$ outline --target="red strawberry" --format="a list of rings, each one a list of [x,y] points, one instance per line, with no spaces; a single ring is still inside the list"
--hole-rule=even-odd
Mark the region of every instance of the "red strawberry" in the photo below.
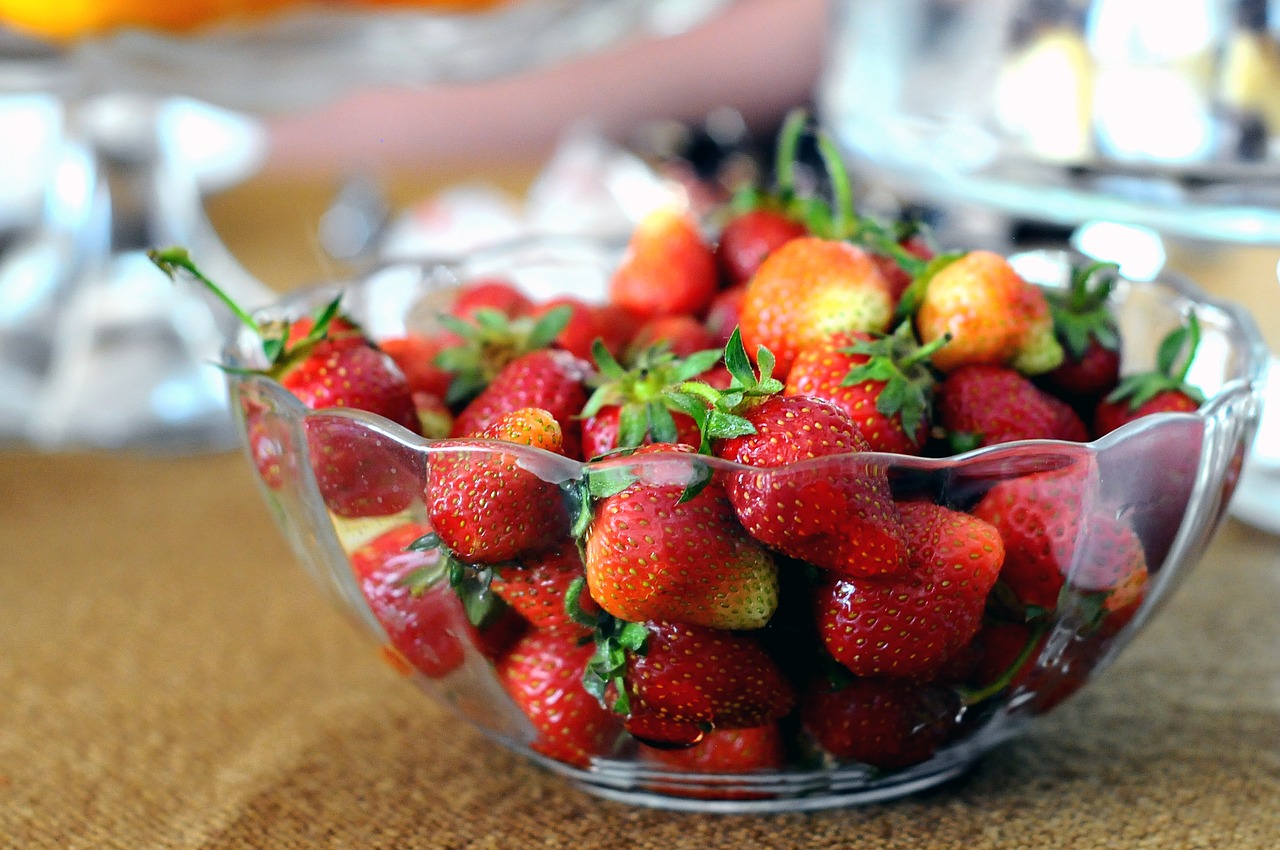
[[[1087,596],[1103,595],[1104,603],[1099,615],[1128,608],[1143,594],[1148,572],[1141,543],[1126,519],[1117,518],[1114,508],[1095,504],[1088,496],[1099,488],[1088,463],[1081,462],[1055,471],[1039,473],[996,483],[971,512],[996,527],[1005,544],[1006,556],[1000,579],[1022,604],[1049,610],[1056,609],[1064,583],[1069,581],[1074,591]]]
[[[725,346],[733,332],[740,325],[741,308],[747,287],[743,284],[723,290],[717,295],[709,308],[705,324],[715,346],[721,348]]]
[[[835,333],[859,331],[880,332],[887,330],[893,317],[894,303],[891,291],[868,252],[847,242],[810,237],[791,240],[768,256],[748,285],[741,304],[741,336],[749,351],[763,345],[776,356],[778,376],[785,377],[798,351]]]
[[[594,651],[591,644],[581,644],[577,631],[535,630],[522,637],[497,664],[496,672],[505,689],[533,724],[537,734],[532,748],[551,758],[581,768],[589,767],[591,757],[611,754],[621,731],[620,717],[604,707],[584,689],[582,682],[583,671]]]
[[[426,472],[421,457],[416,450],[346,417],[311,415],[304,422],[311,464],[319,491],[328,509],[338,516],[349,518],[390,515],[406,510],[421,494]]]
[[[518,357],[501,370],[484,390],[464,408],[454,421],[453,436],[473,436],[488,427],[502,415],[521,408],[536,407],[549,411],[559,424],[563,442],[563,453],[576,459],[581,456],[580,426],[576,418],[588,399],[584,383],[592,373],[590,365],[565,351],[543,349]]]
[[[734,382],[724,393],[705,386],[699,393],[706,398],[689,399],[685,410],[698,420],[715,456],[757,469],[727,475],[726,491],[745,529],[758,540],[790,556],[836,572],[854,575],[894,574],[906,569],[906,546],[900,517],[891,499],[885,470],[858,458],[870,448],[846,413],[831,402],[798,396],[773,396],[783,385],[771,376],[773,361],[768,349],[759,350],[760,373],[757,378],[740,340],[736,333],[726,348],[725,361]],[[826,458],[822,463],[803,463],[814,458]]]
[[[912,271],[918,268],[913,264],[911,272],[903,267],[903,259],[909,257],[926,263],[934,258],[935,252],[925,235],[914,229],[897,237],[897,246],[902,252],[894,252],[897,256],[881,253],[874,254],[873,259],[885,279],[889,284],[895,303],[900,299],[913,281]]]
[[[1094,420],[1094,436],[1099,437],[1147,415],[1164,412],[1179,413],[1195,412],[1204,400],[1203,392],[1187,383],[1187,375],[1197,352],[1200,336],[1200,329],[1197,317],[1191,313],[1187,324],[1172,331],[1162,342],[1157,354],[1156,369],[1126,377],[1114,391],[1097,405]]]
[[[615,357],[620,357],[630,344],[635,334],[645,319],[633,313],[621,305],[607,303],[595,306],[596,322],[599,336],[608,351]]]
[[[435,359],[444,348],[444,344],[437,339],[410,333],[403,336],[383,339],[379,343],[379,348],[394,360],[404,375],[412,392],[429,394],[443,399],[447,393],[453,378],[452,374],[436,365]]]
[[[502,451],[500,447],[468,440],[448,440],[436,444],[429,460],[429,484],[425,495],[431,523],[444,545],[467,564],[495,564],[548,549],[564,541],[568,530],[568,517],[556,486],[528,470],[521,453]],[[475,435],[482,440],[499,440],[556,453],[561,452],[561,434],[556,420],[545,410],[527,408],[506,413]]]
[[[572,582],[584,575],[584,564],[574,541],[566,541],[558,547],[545,552],[526,556],[518,562],[496,566],[489,588],[533,626],[540,629],[563,629],[583,631],[584,627],[575,622],[566,612],[566,595]],[[593,616],[599,611],[589,597],[579,597],[579,604],[586,615]]]
[[[278,321],[262,325],[228,297],[198,269],[183,249],[148,252],[153,262],[172,278],[180,269],[190,274],[225,303],[237,318],[260,337],[268,365],[260,373],[276,380],[310,409],[345,408],[375,413],[417,434],[420,428],[409,386],[394,362],[367,340],[354,322],[340,313],[340,298],[331,301],[314,314],[293,324]],[[331,511],[344,516],[396,513],[409,505],[414,497],[413,470],[402,476],[406,464],[393,464],[391,469],[376,470],[369,459],[401,454],[390,439],[373,446],[351,438],[353,425],[308,419],[308,440],[322,495]],[[261,411],[245,410],[252,453],[264,483],[275,488],[281,483],[277,455],[263,426],[255,420]]]
[[[719,288],[714,256],[691,216],[682,210],[662,209],[647,214],[633,232],[625,255],[609,281],[609,300],[641,316],[654,317],[684,314],[702,317]]]
[[[443,565],[438,551],[410,551],[408,546],[431,530],[426,524],[410,523],[384,533],[352,553],[350,559],[353,571],[370,610],[385,632],[390,643],[404,660],[428,678],[441,678],[461,666],[466,659],[465,644],[471,632],[460,601],[443,578]]]
[[[979,632],[988,594],[998,577],[1004,558],[1004,546],[995,528],[980,519],[929,503],[902,503],[900,510],[910,548],[910,575],[887,578],[830,578],[815,593],[815,617],[822,640],[831,655],[856,675],[928,679]]]
[[[721,629],[751,630],[766,625],[778,602],[777,571],[771,556],[742,530],[718,480],[699,481],[699,473],[710,475],[710,471],[700,467],[695,449],[682,445],[643,446],[627,459],[638,461],[634,467],[618,463],[599,468],[588,481],[592,494],[607,493],[593,504],[593,516],[585,538],[586,577],[591,597],[607,612],[626,621],[666,620]],[[652,455],[682,455],[683,459],[660,460]],[[691,486],[701,487],[690,497]]]
[[[783,737],[777,722],[747,729],[722,729],[709,732],[696,745],[687,748],[669,749],[642,746],[641,759],[681,773],[730,775],[774,772],[784,768],[786,755]],[[701,799],[756,799],[764,795],[713,786],[693,788],[673,782],[653,783],[653,789],[665,793]]]
[[[569,317],[561,332],[554,340],[554,345],[584,360],[590,360],[593,341],[602,335],[599,314],[594,307],[579,299],[566,296],[551,299],[532,309],[532,314],[538,318],[558,308],[569,309]]]
[[[643,350],[636,355],[631,368],[623,368],[601,343],[593,351],[599,372],[588,381],[595,389],[580,411],[583,458],[600,457],[618,448],[632,448],[643,444],[680,442],[700,446],[700,435],[697,423],[674,404],[668,390],[703,373],[720,361],[719,352],[711,350],[695,352],[686,357],[679,357],[663,348]]]
[[[1118,382],[1120,362],[1120,340],[1115,318],[1108,305],[1117,267],[1110,263],[1094,263],[1074,271],[1067,290],[1047,290],[1046,295],[1053,320],[1055,333],[1064,350],[1063,363],[1043,376],[1045,386],[1080,406],[1085,406],[1114,389]],[[1091,287],[1090,281],[1097,279],[1097,283]]]
[[[715,340],[703,324],[688,314],[655,318],[647,321],[639,328],[630,345],[628,360],[633,362],[643,352],[661,345],[677,357],[686,357],[700,351],[716,348]]]
[[[457,340],[437,355],[434,363],[451,374],[451,381],[444,399],[453,407],[467,402],[481,392],[510,364],[528,354],[546,349],[565,333],[568,325],[575,317],[575,308],[570,304],[562,304],[540,311],[535,315],[528,314],[513,318],[493,309],[483,308],[475,310],[468,320],[450,316],[442,316],[439,321]]]
[[[933,350],[945,343],[945,337],[928,348],[917,345],[910,323],[903,323],[892,336],[878,337],[867,334],[837,334],[820,343],[800,349],[787,378],[784,394],[823,399],[833,402],[848,414],[873,451],[919,454],[929,432],[933,393],[936,379],[928,361]]]
[[[1014,369],[991,365],[966,365],[953,370],[938,386],[936,406],[939,424],[944,428],[954,451],[963,451],[982,446],[1028,439],[1055,439],[1082,442],[1088,439],[1088,433],[1082,421],[1070,406],[1036,387],[1030,380]]]
[[[841,688],[813,687],[802,699],[800,713],[805,728],[823,750],[838,759],[859,762],[886,769],[903,767],[927,760],[955,729],[960,706],[954,691],[892,680],[856,679]]]
[[[496,311],[509,318],[514,318],[528,314],[533,310],[533,303],[513,282],[499,278],[483,278],[470,281],[459,291],[455,300],[450,309],[452,315],[461,319],[472,320],[480,310]]]
[[[933,356],[935,365],[946,373],[967,364],[1010,366],[1027,375],[1047,373],[1063,361],[1063,352],[1055,337],[1049,306],[1042,290],[1021,278],[1005,258],[988,251],[969,251],[928,275],[918,278],[903,297],[907,312],[914,312],[919,339],[926,344],[950,334],[951,341]]]
[[[646,635],[642,652],[627,652],[623,677],[625,693],[619,695],[629,731],[648,742],[690,744],[701,740],[708,730],[758,727],[785,716],[795,704],[794,688],[755,639],[747,635],[693,625],[651,621],[643,626]],[[617,683],[617,671],[607,671],[605,681]]]
[[[735,216],[723,227],[716,249],[716,258],[722,274],[729,286],[744,284],[754,275],[765,258],[785,243],[808,234],[807,226],[780,212],[763,208],[755,208]]]

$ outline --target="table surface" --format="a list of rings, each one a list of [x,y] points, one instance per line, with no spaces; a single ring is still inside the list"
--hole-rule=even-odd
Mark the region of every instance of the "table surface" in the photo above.
[[[246,462],[237,454],[174,458],[121,454],[39,454],[18,449],[0,458],[0,848],[127,848],[496,847],[541,846],[687,848],[770,846],[892,848],[1267,848],[1280,847],[1280,540],[1228,520],[1200,564],[1114,666],[1025,737],[1006,744],[961,779],[910,800],[801,815],[745,816],[693,815],[631,808],[591,797],[487,742],[377,661],[373,645],[313,590],[260,503]],[[234,252],[270,285],[285,290],[329,271],[310,234],[332,187],[256,182],[212,200],[213,217]],[[1192,251],[1180,261],[1227,294],[1255,303],[1273,344],[1280,340],[1273,256],[1251,255],[1230,274],[1214,273],[1210,255]],[[397,184],[402,199],[434,185],[426,180]]]

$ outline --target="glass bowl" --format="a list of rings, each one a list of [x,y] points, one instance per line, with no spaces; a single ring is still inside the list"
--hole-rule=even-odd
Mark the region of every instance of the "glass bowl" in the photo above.
[[[473,439],[425,440],[376,415],[350,410],[308,410],[276,381],[242,370],[261,364],[256,336],[247,333],[227,348],[228,376],[244,443],[260,479],[262,494],[305,569],[338,607],[353,617],[393,666],[492,739],[599,795],[638,804],[701,811],[790,811],[876,801],[915,792],[961,774],[981,756],[1050,710],[1108,665],[1201,555],[1223,516],[1260,413],[1260,392],[1266,352],[1249,314],[1173,277],[1153,282],[1119,280],[1114,296],[1128,370],[1151,368],[1160,339],[1194,312],[1204,334],[1190,378],[1209,399],[1194,413],[1152,415],[1088,444],[1041,440],[1002,444],[943,459],[856,452],[767,469],[742,466],[695,453],[664,451],[580,462],[532,447]],[[829,585],[812,565],[752,543],[777,565],[776,609],[763,627],[748,631],[653,623],[644,626],[644,653],[627,656],[631,721],[645,713],[694,733],[668,736],[669,725],[636,723],[625,733],[622,715],[596,705],[575,728],[589,743],[567,758],[545,731],[550,707],[538,714],[508,694],[514,655],[533,653],[529,641],[546,634],[497,606],[471,619],[451,584],[473,590],[468,605],[489,600],[514,568],[506,563],[445,568],[437,551],[406,548],[429,531],[432,511],[459,481],[500,480],[515,494],[523,537],[510,556],[532,563],[522,552],[554,551],[580,566],[572,535],[608,521],[603,508],[620,488],[646,488],[650,496],[723,507],[730,491],[791,492],[871,482],[914,515],[945,511],[990,517],[996,494],[1017,489],[1055,488],[1048,547],[1059,574],[1041,600],[1019,609],[994,586],[981,611],[947,622],[942,639],[956,642],[945,664],[915,669],[846,667],[838,691],[814,632]],[[344,306],[376,340],[431,322],[443,289],[501,272],[538,296],[600,292],[619,254],[616,245],[545,238],[487,250],[456,261],[395,263],[343,284],[299,292],[263,313],[264,318],[296,317],[344,292]],[[667,714],[657,710],[661,698],[635,690],[641,664],[657,670],[678,651],[680,634],[700,636],[710,684]],[[781,766],[767,770],[710,769],[694,755],[714,739],[744,738],[733,727],[766,723]],[[1071,255],[1040,251],[1014,256],[1019,272],[1045,286],[1065,286]],[[317,463],[336,451],[353,460],[361,510],[326,484]],[[575,681],[593,647],[585,628],[560,656]],[[737,672],[756,664],[756,677],[716,677],[731,657]],[[887,597],[876,613],[891,622],[895,603]],[[689,750],[669,748],[675,739],[702,738]],[[1107,571],[1119,556],[1128,567],[1121,578]],[[755,697],[735,690],[746,679],[756,682]],[[777,699],[759,709],[761,688]],[[1015,542],[1004,540],[1007,569]],[[721,538],[707,532],[708,553]]]

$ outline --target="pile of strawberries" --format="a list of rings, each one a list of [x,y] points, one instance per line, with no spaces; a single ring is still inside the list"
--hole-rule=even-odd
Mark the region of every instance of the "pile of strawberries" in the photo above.
[[[291,325],[265,327],[241,316],[263,335],[269,373],[311,408],[343,406],[372,411],[432,440],[424,459],[350,430],[317,425],[308,434],[313,467],[326,504],[337,517],[410,516],[351,553],[352,569],[400,664],[429,677],[447,676],[478,650],[536,730],[535,750],[561,762],[587,768],[594,756],[632,756],[679,771],[729,773],[852,762],[888,769],[914,764],[977,727],[991,706],[1016,693],[1031,711],[1045,710],[1072,692],[1138,605],[1186,504],[1194,474],[1171,459],[1157,516],[1103,509],[1092,501],[1098,470],[1087,452],[1052,454],[1056,461],[974,473],[904,462],[908,455],[937,457],[1024,439],[1086,441],[1155,411],[1194,411],[1203,399],[1184,379],[1199,335],[1194,317],[1164,342],[1155,371],[1121,378],[1120,341],[1108,304],[1115,269],[1099,264],[1079,268],[1069,287],[1046,291],[1023,280],[1003,257],[986,251],[939,253],[921,230],[857,216],[838,159],[819,135],[832,185],[831,200],[797,194],[790,164],[806,119],[798,115],[784,128],[773,187],[749,191],[705,222],[676,209],[654,212],[640,224],[610,281],[606,305],[565,298],[538,304],[501,278],[476,281],[457,292],[431,331],[373,342],[334,304]],[[263,481],[280,486],[279,458],[247,410],[251,449]],[[1036,663],[1052,627],[1068,607],[1080,626],[1052,664]],[[162,268],[196,270],[181,251],[155,255]],[[568,476],[536,473],[547,454],[562,456]]]

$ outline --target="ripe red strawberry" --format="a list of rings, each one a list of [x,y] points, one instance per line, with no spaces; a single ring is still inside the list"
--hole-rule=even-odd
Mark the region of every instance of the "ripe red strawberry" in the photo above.
[[[847,242],[811,237],[794,238],[769,255],[746,287],[740,317],[742,338],[749,351],[763,345],[776,356],[778,376],[785,378],[798,351],[835,333],[859,331],[886,332],[893,317],[894,303],[891,290],[868,252]]]
[[[758,469],[727,475],[726,491],[744,528],[758,540],[790,556],[836,572],[854,575],[894,574],[906,569],[906,544],[901,519],[891,498],[885,470],[858,459],[869,447],[847,414],[831,402],[799,396],[777,396],[783,385],[771,376],[773,358],[767,349],[759,350],[760,373],[757,377],[736,333],[726,348],[726,362],[734,383],[724,393],[704,386],[685,408],[698,422],[715,456]],[[802,463],[815,458],[826,458],[822,463]]]
[[[463,562],[470,564],[495,564],[552,548],[567,538],[568,520],[557,486],[541,479],[522,464],[519,452],[504,453],[498,447],[461,439],[437,443],[430,457],[426,501],[431,523],[444,545]],[[561,436],[558,423],[547,410],[525,408],[501,415],[491,425],[474,435],[481,440],[500,440],[560,454]]]
[[[684,210],[665,208],[650,213],[644,217],[633,232],[624,257],[608,283],[610,300],[638,315],[649,318],[682,314],[702,317],[719,288],[714,255],[704,240],[694,219]]]
[[[339,516],[349,518],[390,515],[406,510],[421,494],[426,472],[421,457],[415,450],[358,422],[339,416],[311,415],[304,422],[311,465],[320,494],[329,510]]]
[[[449,311],[453,316],[467,320],[473,320],[479,310],[495,311],[509,318],[514,318],[531,313],[534,304],[513,282],[500,278],[482,278],[470,281],[459,291]]]
[[[641,759],[681,773],[730,775],[777,771],[784,767],[786,757],[784,739],[777,722],[748,729],[723,729],[710,731],[696,744],[688,748],[670,749],[642,746]],[[756,799],[763,795],[717,787],[692,788],[673,782],[653,783],[653,789],[668,794],[703,799]]]
[[[996,529],[980,519],[927,502],[908,502],[899,506],[909,546],[911,572],[905,576],[884,578],[829,578],[815,593],[814,610],[820,636],[832,657],[858,676],[928,679],[979,632],[988,594],[999,576],[1004,557],[1004,546]]]
[[[430,531],[430,527],[420,523],[411,523],[389,530],[350,554],[350,561],[357,581],[371,612],[385,632],[390,643],[404,660],[428,678],[441,678],[461,666],[466,659],[465,644],[469,637],[470,627],[458,598],[443,578],[443,568],[439,551],[411,551],[409,545]]]
[[[702,374],[720,360],[719,352],[712,350],[693,352],[688,357],[678,356],[664,348],[645,349],[636,354],[630,369],[619,364],[601,343],[592,351],[599,371],[588,382],[595,388],[580,412],[583,458],[601,457],[617,448],[631,448],[647,443],[686,443],[695,447],[700,445],[700,434],[696,422],[675,405],[668,391],[684,382]]]
[[[454,377],[451,373],[435,364],[435,359],[444,348],[444,344],[438,339],[409,333],[403,336],[383,339],[378,343],[381,350],[393,359],[403,374],[412,392],[429,394],[444,399]]]
[[[593,494],[606,493],[593,504],[593,515],[585,537],[586,578],[591,598],[611,615],[627,621],[666,620],[721,629],[747,630],[764,627],[778,604],[777,568],[769,554],[742,530],[718,480],[699,481],[699,472],[710,476],[710,471],[700,466],[695,449],[685,445],[655,444],[639,449],[627,459],[638,462],[634,470],[620,463],[599,469],[587,483]],[[657,460],[654,455],[685,455],[685,459]],[[691,497],[691,485],[701,488]]]
[[[744,284],[754,275],[765,258],[785,243],[809,234],[806,226],[781,212],[765,208],[756,208],[734,216],[722,229],[716,248],[716,258],[723,277],[729,286]]]
[[[1081,407],[1087,406],[1116,387],[1120,368],[1120,340],[1116,321],[1108,303],[1118,268],[1112,263],[1094,263],[1074,271],[1067,290],[1047,290],[1046,295],[1053,320],[1055,333],[1064,350],[1063,363],[1043,376],[1045,385],[1061,396]]]
[[[628,362],[634,362],[642,353],[661,345],[677,357],[686,357],[700,351],[717,348],[715,340],[703,324],[689,315],[659,317],[646,321],[637,331],[628,349]]]
[[[340,298],[333,300],[312,315],[292,324],[285,322],[260,323],[238,306],[197,268],[183,249],[148,252],[153,262],[172,278],[181,268],[221,299],[239,320],[260,337],[267,365],[260,373],[276,380],[310,409],[343,408],[366,411],[383,417],[417,434],[420,427],[410,389],[403,374],[389,357],[374,346],[352,320],[340,313]],[[308,439],[322,497],[332,512],[347,517],[396,513],[409,505],[414,497],[416,473],[401,463],[378,470],[387,453],[398,454],[391,440],[374,446],[352,438],[352,426],[330,420],[308,420]],[[281,485],[277,456],[254,408],[246,411],[251,452],[263,481],[272,488]]]
[[[1178,413],[1195,412],[1204,401],[1203,393],[1187,382],[1187,375],[1196,355],[1200,337],[1198,318],[1191,312],[1187,324],[1172,331],[1162,342],[1157,354],[1156,367],[1150,371],[1128,376],[1095,409],[1093,428],[1095,437],[1099,437],[1147,415],[1165,412]]]
[[[789,714],[796,700],[793,686],[752,636],[699,626],[654,621],[643,625],[646,636],[642,652],[626,652],[625,671],[606,670],[602,681],[618,686],[617,676],[621,674],[624,692],[617,694],[628,731],[649,743],[690,744],[701,740],[708,730],[759,727]],[[599,667],[588,672],[599,680]]]
[[[1126,519],[1118,518],[1114,509],[1094,504],[1089,495],[1098,489],[1088,464],[1083,461],[1063,468],[996,483],[972,510],[972,514],[996,526],[1005,545],[1006,555],[1000,579],[1022,604],[1048,610],[1056,609],[1065,582],[1080,594],[1104,597],[1101,614],[1126,609],[1143,594],[1148,570],[1141,542]]]
[[[493,309],[481,308],[474,311],[468,320],[450,316],[441,316],[439,322],[456,340],[435,357],[435,365],[450,373],[451,381],[444,398],[452,407],[464,404],[481,392],[511,363],[530,353],[548,348],[565,333],[568,325],[575,317],[575,307],[565,303],[533,314],[526,314],[513,318]]]
[[[1063,352],[1055,337],[1049,306],[1042,290],[1021,278],[1005,258],[988,251],[971,251],[919,278],[904,296],[907,312],[913,312],[920,340],[926,344],[949,334],[952,340],[933,356],[934,364],[946,373],[967,364],[1010,366],[1027,375],[1047,373],[1062,362]]]
[[[721,291],[713,301],[708,311],[705,324],[714,346],[724,348],[733,332],[740,325],[741,307],[746,291],[746,285],[742,284]]]
[[[565,629],[584,633],[586,629],[571,618],[566,611],[566,595],[573,581],[584,576],[584,564],[574,541],[566,541],[559,546],[542,553],[527,555],[518,562],[496,566],[489,588],[534,627],[540,629]],[[589,597],[579,596],[578,603],[587,616],[593,616],[599,611]]]
[[[597,333],[607,349],[614,357],[620,357],[630,344],[635,334],[645,319],[633,313],[621,305],[606,303],[595,306]]]
[[[522,637],[497,664],[496,672],[504,688],[532,723],[538,735],[531,747],[544,755],[579,768],[588,768],[592,756],[604,756],[611,753],[621,732],[621,719],[585,690],[582,681],[583,672],[595,649],[590,643],[582,644],[577,631],[535,630]]]
[[[558,308],[563,308],[569,310],[569,317],[562,330],[554,340],[554,345],[584,360],[590,360],[592,344],[602,333],[599,314],[594,307],[579,299],[568,296],[563,296],[548,300],[530,309],[534,317],[541,317]]]
[[[936,376],[930,367],[929,355],[945,343],[945,336],[929,347],[919,347],[909,322],[904,322],[893,335],[880,337],[863,333],[834,335],[820,343],[800,349],[787,378],[784,394],[823,399],[833,402],[848,414],[873,451],[919,454],[928,436]]]
[[[800,713],[804,727],[822,749],[837,759],[858,762],[886,769],[899,768],[926,761],[950,736],[956,727],[960,705],[953,690],[892,680],[856,679],[841,688],[833,689],[825,684],[814,686],[802,698]]]
[[[589,364],[565,351],[542,349],[521,356],[512,361],[499,372],[488,386],[461,411],[454,421],[453,436],[473,436],[488,427],[500,416],[520,408],[535,407],[549,411],[559,424],[563,442],[563,453],[572,458],[581,458],[580,426],[576,417],[588,400],[584,382],[593,373]]]
[[[956,368],[936,388],[936,409],[939,423],[946,432],[953,451],[963,451],[982,446],[1028,439],[1054,439],[1081,442],[1088,440],[1087,430],[1077,414],[1068,404],[1036,387],[1030,380],[1014,369],[991,365],[967,365]]]

